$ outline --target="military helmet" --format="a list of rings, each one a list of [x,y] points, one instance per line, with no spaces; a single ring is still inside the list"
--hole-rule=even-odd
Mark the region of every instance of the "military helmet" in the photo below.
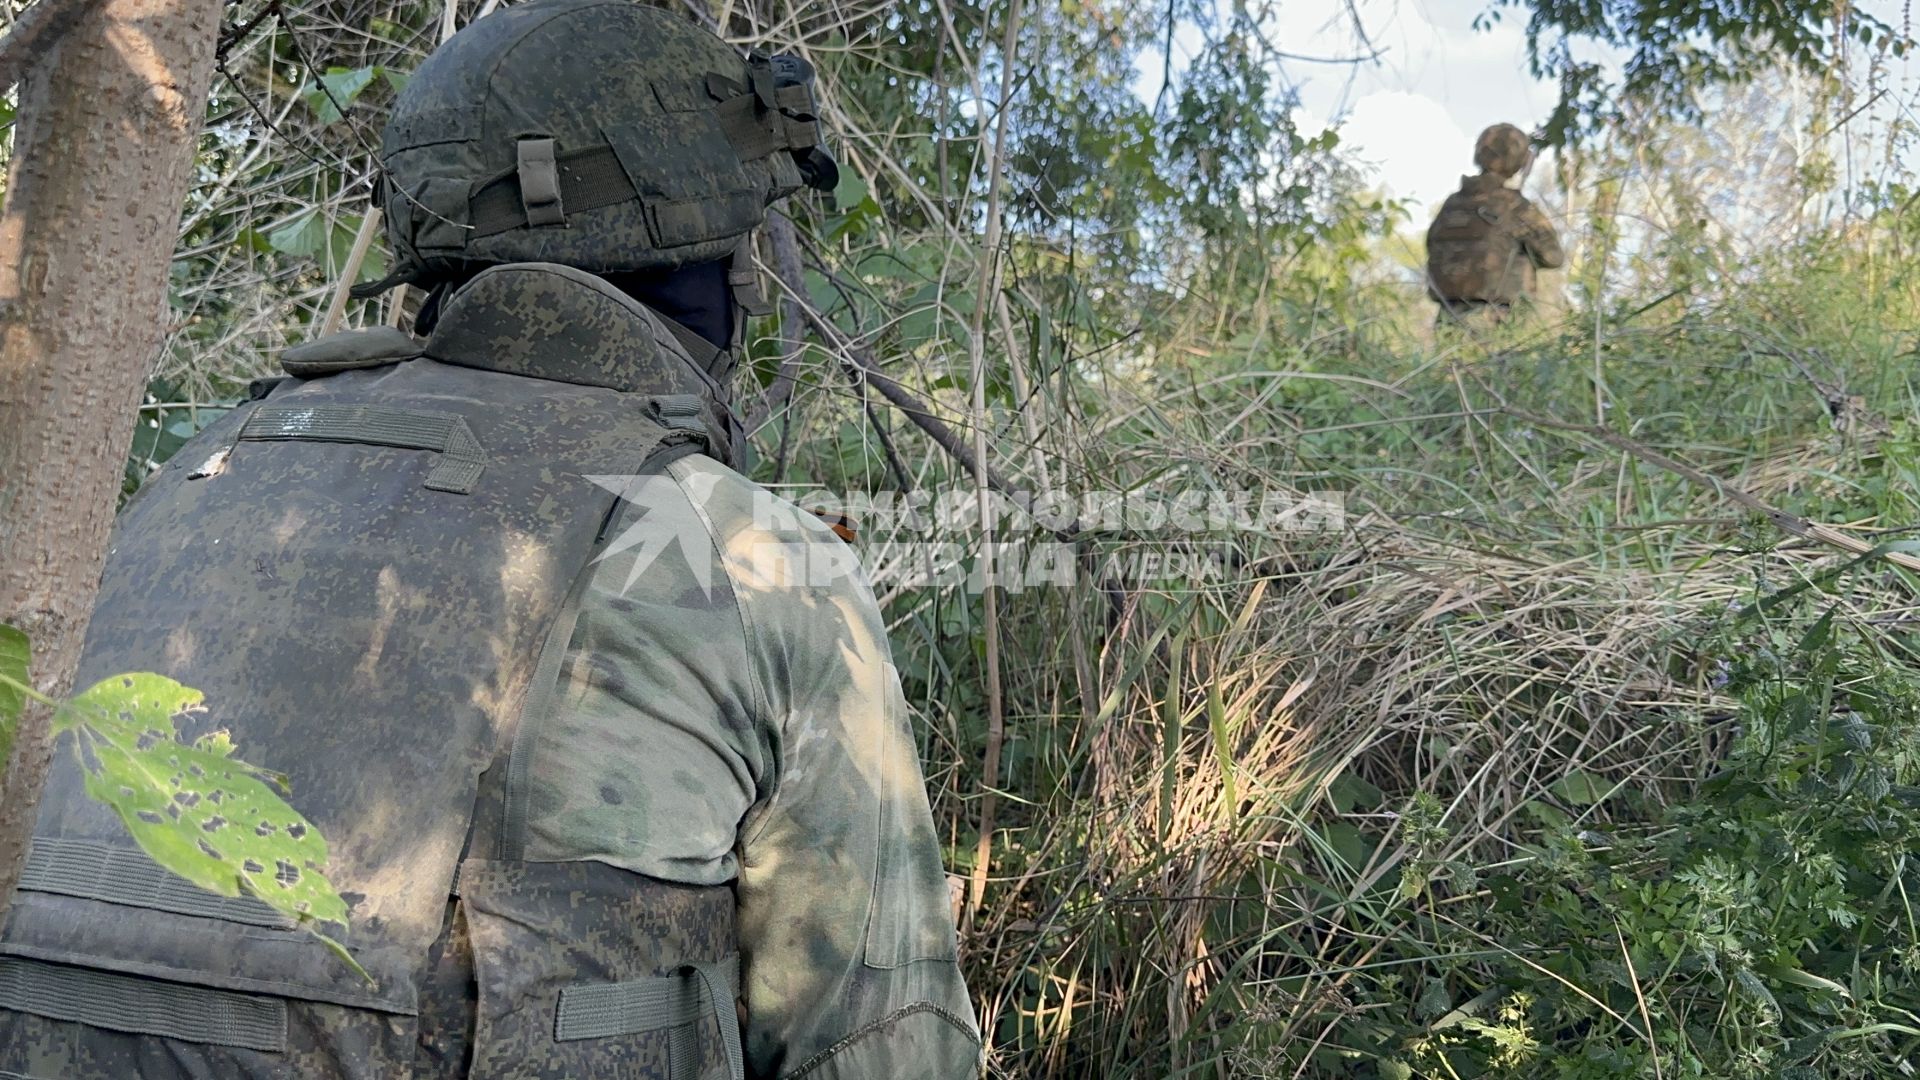
[[[356,291],[366,296],[403,282],[430,284],[508,262],[553,262],[595,273],[668,269],[727,257],[764,218],[767,206],[806,185],[829,191],[838,180],[835,165],[824,151],[811,94],[812,69],[800,58],[747,55],[677,15],[628,0],[532,0],[502,8],[453,35],[423,63],[400,93],[383,132],[381,198],[396,264],[388,279]]]
[[[1531,142],[1526,134],[1514,125],[1503,123],[1487,127],[1475,142],[1474,163],[1484,172],[1504,177],[1514,176],[1527,166],[1532,156]]]

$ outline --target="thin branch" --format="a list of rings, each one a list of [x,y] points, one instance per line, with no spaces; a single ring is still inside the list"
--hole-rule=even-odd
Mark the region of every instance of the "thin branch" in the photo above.
[[[1021,10],[1020,0],[1010,0],[1000,57],[1001,77],[991,157],[987,162],[988,188],[985,235],[982,245],[969,344],[975,460],[974,475],[981,532],[980,560],[981,566],[987,712],[986,744],[982,770],[980,827],[970,881],[965,923],[970,927],[983,901],[991,858],[1004,730],[997,593],[993,585],[992,558],[993,511],[990,503],[987,464],[987,429],[985,327],[988,306],[999,293],[999,249],[1002,233],[1002,197],[1007,151],[1008,128]]]
[[[248,37],[267,18],[280,16],[281,0],[270,0],[258,13],[239,26],[222,30],[215,51],[215,56],[224,59],[233,48]]]
[[[383,211],[375,205],[365,213],[321,324],[319,337],[334,333],[339,327],[352,286],[357,280],[366,255],[382,223]]]

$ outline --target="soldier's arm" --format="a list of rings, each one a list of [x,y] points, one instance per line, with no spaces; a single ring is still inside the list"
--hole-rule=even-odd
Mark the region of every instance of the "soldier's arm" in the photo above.
[[[1523,202],[1520,211],[1521,232],[1520,237],[1522,245],[1537,268],[1554,269],[1564,265],[1565,256],[1555,229],[1543,213],[1530,202]]]
[[[876,606],[850,548],[809,515],[791,530],[782,526],[778,567],[751,553],[752,543],[723,541],[761,681],[766,722],[777,726],[778,764],[767,794],[742,828],[738,893],[749,1074],[757,1077],[966,1079],[976,1075],[980,1039],[958,967],[946,880],[906,709]],[[807,581],[781,580],[804,564]]]

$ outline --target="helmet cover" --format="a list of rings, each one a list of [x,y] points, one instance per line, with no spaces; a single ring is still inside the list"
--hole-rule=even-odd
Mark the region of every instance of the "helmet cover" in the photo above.
[[[1474,162],[1483,172],[1503,177],[1511,177],[1525,168],[1532,158],[1531,142],[1527,135],[1514,125],[1503,123],[1488,127],[1480,134],[1475,145]]]
[[[797,57],[748,56],[683,17],[629,0],[530,0],[500,9],[454,34],[420,66],[395,102],[382,138],[382,202],[396,267],[386,280],[355,291],[364,297],[401,282],[423,283],[462,278],[487,266],[517,262],[556,262],[593,273],[667,269],[724,258],[764,219],[766,207],[805,185],[830,191],[838,176],[822,145],[811,95],[812,68]]]

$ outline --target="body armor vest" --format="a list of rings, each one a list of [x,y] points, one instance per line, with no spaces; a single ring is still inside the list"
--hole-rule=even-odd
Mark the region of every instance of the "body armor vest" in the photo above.
[[[1502,186],[1497,177],[1473,177],[1445,202],[1427,234],[1428,284],[1432,298],[1445,302],[1511,304],[1532,293],[1535,267],[1519,241],[1519,216],[1525,197]]]
[[[391,330],[323,340],[289,354],[290,372],[192,441],[135,499],[120,519],[81,668],[82,685],[119,672],[154,670],[204,692],[208,709],[187,734],[227,728],[244,759],[291,776],[291,803],[329,838],[329,878],[350,904],[350,926],[332,928],[371,977],[369,982],[261,902],[210,895],[162,871],[134,846],[110,811],[86,798],[83,773],[63,751],[49,780],[26,875],[0,940],[0,1077],[91,1078],[697,1077],[740,1076],[731,889],[664,883],[596,862],[532,863],[521,858],[526,818],[515,749],[537,737],[572,630],[571,610],[614,510],[615,495],[588,477],[635,474],[704,445],[721,405],[660,318],[596,278],[568,268],[520,264],[483,272],[452,298],[434,335],[422,344]]]

